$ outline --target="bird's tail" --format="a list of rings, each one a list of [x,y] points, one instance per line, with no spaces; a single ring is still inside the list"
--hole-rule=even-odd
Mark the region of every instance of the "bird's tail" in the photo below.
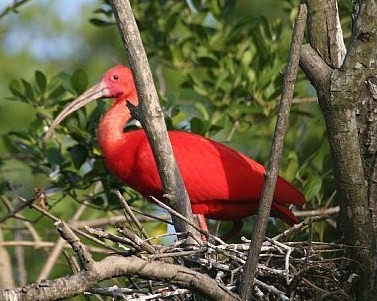
[[[288,207],[290,205],[294,205],[300,208],[305,204],[306,200],[304,195],[294,186],[281,177],[278,177],[274,197],[274,201],[272,207],[272,214],[277,217],[280,218],[286,222],[291,225],[295,224],[299,222],[298,218],[296,217]]]

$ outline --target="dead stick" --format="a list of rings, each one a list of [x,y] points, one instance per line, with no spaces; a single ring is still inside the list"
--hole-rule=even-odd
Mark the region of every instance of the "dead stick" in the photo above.
[[[201,229],[195,224],[190,221],[184,216],[178,212],[171,208],[167,205],[160,201],[156,198],[152,196],[151,195],[151,199],[161,207],[169,212],[171,215],[176,217],[187,223],[195,229],[202,234],[208,239],[208,238],[210,235],[208,232],[202,229]]]
[[[258,263],[259,255],[264,238],[272,202],[278,174],[279,163],[282,155],[285,134],[287,129],[289,116],[294,90],[294,85],[296,78],[300,55],[300,51],[303,39],[306,21],[307,12],[306,7],[303,3],[299,8],[294,27],[289,58],[287,69],[284,78],[284,84],[274,136],[270,154],[269,166],[266,172],[264,184],[256,222],[253,232],[252,239],[245,267],[242,276],[240,288],[240,295],[242,300],[246,300],[250,298],[253,283]]]
[[[114,191],[115,194],[119,200],[121,205],[125,211],[129,216],[135,224],[139,230],[142,235],[143,235],[145,239],[148,239],[148,235],[145,231],[143,227],[132,211],[127,202],[122,195],[117,189],[116,191]]]

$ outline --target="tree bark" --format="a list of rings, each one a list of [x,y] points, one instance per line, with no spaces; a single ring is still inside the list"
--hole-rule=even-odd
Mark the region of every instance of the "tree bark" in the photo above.
[[[372,146],[372,150],[365,146],[366,140],[372,141],[375,134],[359,135],[360,130],[365,133],[365,129],[376,124],[368,121],[369,115],[357,107],[366,99],[370,101],[373,97],[365,84],[372,81],[376,73],[375,66],[377,38],[377,7],[374,1],[361,1],[356,3],[351,43],[343,63],[341,57],[343,41],[339,37],[339,23],[336,1],[320,0],[322,1],[307,1],[309,17],[308,22],[308,33],[311,46],[318,51],[302,51],[301,66],[311,80],[317,91],[320,106],[326,123],[333,160],[335,177],[340,203],[340,222],[347,244],[351,245],[350,254],[355,261],[354,270],[360,277],[355,293],[358,300],[373,300],[377,293],[376,286],[376,252],[375,238],[372,225],[376,225],[374,212],[375,204],[375,183],[369,176],[374,174],[374,164],[375,152]],[[374,160],[367,160],[370,149]],[[314,74],[320,70],[327,70],[322,74]],[[324,63],[334,68],[324,67]]]

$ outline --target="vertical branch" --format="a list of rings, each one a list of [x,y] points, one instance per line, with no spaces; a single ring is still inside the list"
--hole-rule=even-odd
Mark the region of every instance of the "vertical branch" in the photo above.
[[[111,3],[116,20],[124,43],[129,55],[129,60],[134,76],[140,102],[139,106],[141,111],[142,120],[140,120],[147,134],[156,162],[164,191],[166,196],[167,202],[170,206],[193,222],[194,220],[192,214],[190,201],[174,156],[168,135],[162,111],[148,62],[130,4],[128,0],[112,0]],[[177,232],[191,232],[199,237],[199,234],[191,227],[181,220],[171,216]]]
[[[16,244],[14,252],[17,264],[17,274],[18,286],[23,286],[27,284],[27,274],[25,266],[25,256],[24,247]],[[13,230],[14,240],[17,241],[22,241],[23,239],[22,230],[20,230],[21,226],[20,228],[21,223],[19,220],[15,220],[16,229]]]
[[[308,17],[308,31],[312,33],[308,37],[310,43],[325,61],[333,68],[339,68],[342,64],[346,54],[346,49],[344,44],[343,37],[338,11],[337,0],[324,0],[318,1],[304,0],[309,12]],[[313,30],[314,26],[316,30]]]
[[[1,245],[3,241],[3,234],[1,226],[0,228],[0,280],[0,288],[11,288],[15,287],[15,283],[13,278],[12,267],[11,259],[7,250],[4,246],[1,246]]]
[[[278,117],[275,129],[270,155],[268,168],[266,172],[264,184],[256,222],[253,232],[252,239],[246,263],[241,280],[240,293],[242,300],[248,299],[251,292],[258,262],[260,249],[264,238],[272,202],[278,174],[279,163],[282,155],[285,134],[287,130],[290,111],[300,56],[300,51],[304,35],[307,14],[306,5],[300,5],[293,32],[288,64],[284,78],[284,84],[279,109]]]

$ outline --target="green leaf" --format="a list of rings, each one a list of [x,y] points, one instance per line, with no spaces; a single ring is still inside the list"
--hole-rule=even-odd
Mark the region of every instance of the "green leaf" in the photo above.
[[[60,85],[57,87],[49,94],[48,99],[54,99],[60,97],[65,91],[66,93],[66,89],[62,86]]]
[[[42,119],[37,118],[29,124],[29,132],[35,137],[41,137],[41,136],[43,133],[44,124]]]
[[[64,158],[60,152],[58,148],[54,147],[46,149],[48,150],[46,155],[48,162],[52,165],[56,164],[59,165],[64,162]]]
[[[22,101],[27,101],[26,97],[24,96],[20,82],[16,80],[12,80],[9,85],[9,88],[12,94],[17,98]]]
[[[204,104],[200,102],[196,102],[194,105],[195,108],[199,111],[202,116],[204,120],[209,120],[209,114],[207,109],[204,105]]]
[[[88,151],[84,146],[80,145],[75,145],[67,150],[69,151],[69,152],[72,158],[73,163],[75,168],[78,169],[81,167],[81,166],[85,161],[88,156]]]
[[[310,200],[316,196],[320,191],[322,187],[323,183],[322,178],[318,176],[314,175],[311,177],[310,177],[306,183],[304,188],[307,199]]]
[[[45,75],[40,71],[37,70],[35,73],[35,78],[40,92],[43,93],[46,91],[47,84],[47,80]]]
[[[89,22],[96,26],[102,27],[106,27],[109,26],[116,24],[113,22],[111,22],[103,20],[96,18],[93,18],[89,19]]]
[[[22,85],[23,83],[24,88],[25,92],[24,90],[26,97],[29,99],[27,100],[33,101],[35,100],[34,95],[33,89],[31,84],[25,80],[23,79],[21,79]]]
[[[80,69],[77,69],[72,75],[70,81],[71,85],[75,92],[79,95],[81,94],[87,89],[88,85],[88,79],[87,75],[84,70]]]
[[[206,57],[201,57],[197,59],[197,63],[203,67],[218,67],[218,62],[214,59],[208,56],[204,56]]]
[[[199,134],[203,133],[204,125],[202,121],[198,118],[197,117],[193,117],[190,121],[191,132]]]

